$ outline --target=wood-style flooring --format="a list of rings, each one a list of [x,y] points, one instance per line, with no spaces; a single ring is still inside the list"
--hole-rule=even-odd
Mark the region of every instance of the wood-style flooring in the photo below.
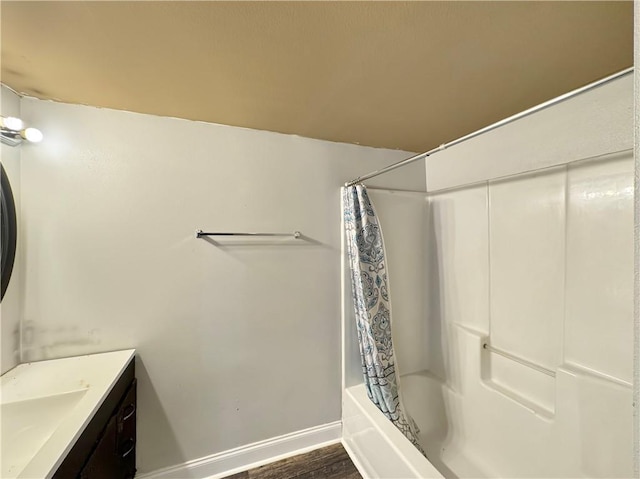
[[[347,453],[341,444],[336,444],[299,455],[229,476],[224,479],[347,479],[362,479]]]

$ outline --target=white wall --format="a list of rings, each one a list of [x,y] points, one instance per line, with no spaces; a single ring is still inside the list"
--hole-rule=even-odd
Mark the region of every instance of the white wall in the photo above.
[[[138,350],[139,407],[138,466],[142,473],[340,418],[339,320],[340,242],[339,188],[344,181],[407,156],[406,152],[382,150],[238,128],[28,99],[22,99],[22,118],[42,130],[46,139],[36,148],[22,148],[22,209],[24,260],[23,361],[134,347]],[[223,231],[302,231],[303,240],[242,241],[194,239],[195,228]],[[378,181],[390,186],[424,190],[424,166],[419,164]]]
[[[21,280],[21,258],[22,250],[20,242],[21,236],[19,230],[16,248],[16,255],[11,279],[4,298],[0,304],[1,347],[0,360],[0,369],[2,374],[17,365],[19,360],[19,331],[21,292],[22,287]],[[16,211],[18,215],[17,223],[20,230],[21,222],[19,215],[20,207],[20,148],[1,144],[1,160],[9,179],[14,197]],[[0,110],[3,116],[11,116],[20,117],[20,97],[6,87],[0,86]]]

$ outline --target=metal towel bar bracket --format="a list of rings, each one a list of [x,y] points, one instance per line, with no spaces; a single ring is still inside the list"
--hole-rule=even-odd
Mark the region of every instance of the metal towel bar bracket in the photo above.
[[[267,233],[245,232],[203,232],[203,230],[197,229],[195,233],[195,238],[200,238],[206,236],[257,236],[280,237],[287,237],[292,236],[293,238],[298,239],[302,237],[302,233],[299,231],[295,231],[292,233]]]

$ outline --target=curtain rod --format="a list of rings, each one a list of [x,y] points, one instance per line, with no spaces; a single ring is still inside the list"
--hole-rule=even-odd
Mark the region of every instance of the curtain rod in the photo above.
[[[355,179],[345,183],[345,187],[349,187],[414,162],[428,157],[438,152],[510,123],[557,104],[633,72],[634,67],[630,67],[621,71],[589,84],[564,94],[519,113],[497,122],[447,143],[441,145],[426,152],[418,154],[387,166],[379,170],[360,176]]]

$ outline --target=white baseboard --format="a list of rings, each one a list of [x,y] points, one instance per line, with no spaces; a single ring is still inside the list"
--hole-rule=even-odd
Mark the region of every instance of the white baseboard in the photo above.
[[[342,433],[341,428],[341,420],[331,423],[306,429],[233,449],[148,473],[137,475],[135,479],[219,479],[249,469],[324,446],[340,442]]]

